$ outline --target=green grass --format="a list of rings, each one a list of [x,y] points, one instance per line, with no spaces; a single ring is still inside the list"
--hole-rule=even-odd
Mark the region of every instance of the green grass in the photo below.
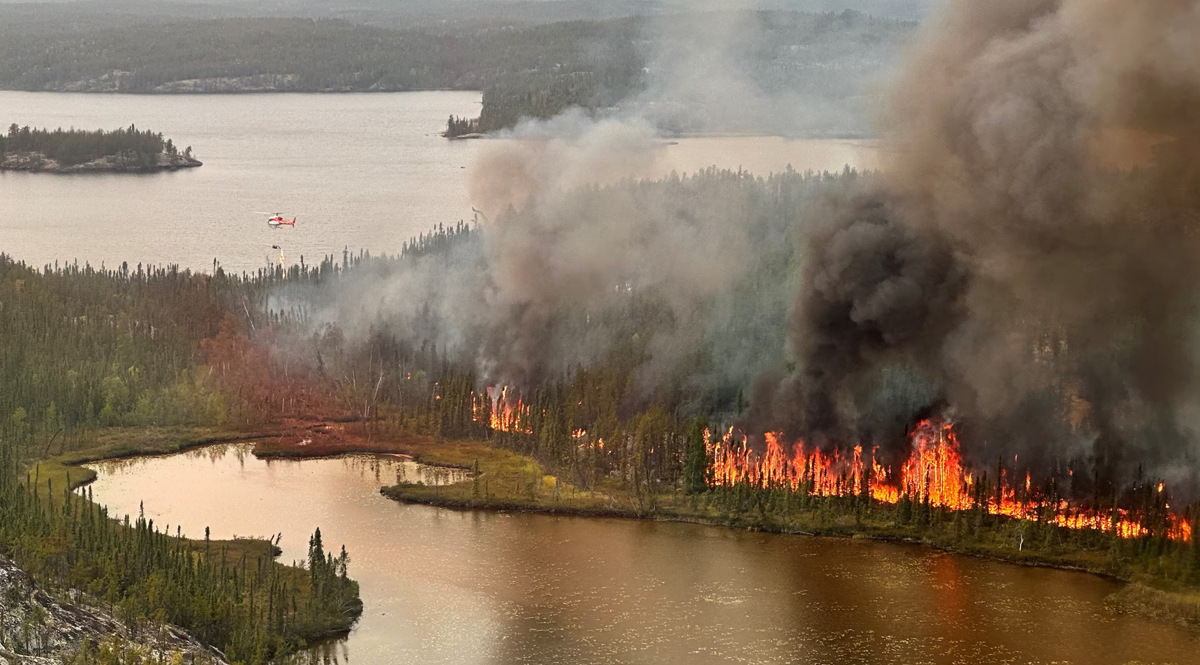
[[[1135,581],[1107,598],[1105,603],[1115,611],[1186,625],[1200,627],[1200,591],[1191,589],[1166,590],[1157,588],[1144,583]]]
[[[583,490],[549,473],[532,458],[480,442],[450,441],[436,442],[431,440],[405,446],[398,450],[424,464],[462,468],[478,472],[466,481],[446,486],[430,486],[419,484],[404,484],[386,488],[383,493],[395,499],[450,507],[519,510],[537,510],[549,512],[576,512],[586,514],[624,514],[617,496],[610,492]]]
[[[109,428],[95,431],[79,441],[72,449],[30,464],[28,478],[37,478],[39,491],[45,491],[48,479],[53,487],[60,490],[69,480],[72,490],[95,479],[95,472],[81,465],[91,462],[128,457],[152,455],[165,455],[211,444],[238,441],[276,435],[272,432],[214,427],[156,427],[152,428]]]

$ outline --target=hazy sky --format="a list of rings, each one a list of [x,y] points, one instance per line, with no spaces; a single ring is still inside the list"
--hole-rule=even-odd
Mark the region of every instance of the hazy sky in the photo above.
[[[583,15],[606,15],[636,12],[639,7],[663,5],[681,9],[702,7],[706,5],[727,6],[730,0],[271,0],[132,0],[132,2],[104,0],[82,0],[86,4],[107,4],[116,6],[201,4],[236,5],[243,7],[255,7],[273,14],[287,14],[288,6],[305,8],[324,7],[342,9],[361,7],[399,12],[414,11],[427,12],[431,10],[459,13],[477,4],[527,4],[540,1],[551,3],[579,5]],[[750,0],[744,0],[738,4],[757,4],[763,7],[804,11],[836,11],[844,9],[853,9],[877,15],[907,19],[918,19],[926,13],[929,7],[938,5],[945,0],[765,0],[755,3]],[[26,3],[30,0],[0,0],[0,4],[9,3]],[[42,0],[51,3],[74,2],[79,0]],[[599,9],[604,4],[609,11]]]

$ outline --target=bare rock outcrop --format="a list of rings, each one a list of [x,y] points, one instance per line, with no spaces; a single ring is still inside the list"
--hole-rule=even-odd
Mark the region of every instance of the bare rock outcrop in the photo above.
[[[28,574],[7,558],[0,557],[0,663],[28,665],[58,665],[78,651],[84,643],[104,644],[137,650],[147,656],[153,656],[167,662],[178,653],[188,662],[227,665],[222,655],[207,648],[182,629],[170,625],[140,626],[135,632],[106,610],[89,604],[81,594],[71,593],[70,600],[62,600],[45,591]]]

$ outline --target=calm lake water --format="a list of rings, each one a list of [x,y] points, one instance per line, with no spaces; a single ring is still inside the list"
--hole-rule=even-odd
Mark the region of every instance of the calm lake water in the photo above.
[[[281,533],[284,562],[304,557],[308,535],[319,525],[328,548],[348,547],[352,576],[359,580],[366,611],[349,638],[318,651],[314,659],[368,665],[403,663],[645,663],[953,664],[1050,663],[1197,663],[1200,638],[1181,629],[1108,613],[1101,602],[1118,585],[1086,574],[1019,567],[939,553],[924,548],[844,540],[778,536],[682,524],[452,511],[390,502],[377,492],[401,473],[412,482],[423,471],[397,458],[372,457],[270,462],[254,459],[247,447],[227,444],[173,456],[96,464],[95,498],[117,514],[136,514],[141,501],[156,524],[180,525],[192,537],[211,527],[213,538]]]
[[[37,266],[57,261],[102,264],[173,263],[196,270],[211,270],[214,257],[229,271],[253,270],[279,258],[271,245],[283,245],[288,263],[341,253],[344,248],[396,253],[407,239],[434,226],[472,218],[466,180],[467,168],[485,141],[449,141],[439,136],[448,115],[478,115],[481,96],[471,92],[424,92],[385,94],[299,94],[167,96],[0,92],[0,128],[15,123],[37,127],[116,128],[132,124],[159,131],[182,147],[192,146],[205,166],[173,173],[72,175],[0,173],[0,250]],[[799,170],[839,170],[848,164],[862,168],[876,167],[873,145],[859,141],[791,141],[766,137],[703,137],[663,143],[659,170],[691,172],[714,164],[764,174],[792,165]],[[299,219],[296,228],[270,229],[264,221],[274,211]]]

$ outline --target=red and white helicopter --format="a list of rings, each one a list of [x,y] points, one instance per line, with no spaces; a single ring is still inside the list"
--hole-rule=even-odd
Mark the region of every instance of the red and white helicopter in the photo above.
[[[295,216],[291,221],[287,221],[280,213],[275,213],[272,217],[268,218],[267,222],[270,227],[274,228],[278,228],[282,226],[286,226],[295,227],[296,220]],[[270,214],[268,213],[258,213],[261,214]]]
[[[283,226],[288,226],[295,227],[296,217],[295,217],[290,221],[286,221],[280,214],[276,213],[275,216],[268,219],[268,225],[273,228],[277,228]]]

